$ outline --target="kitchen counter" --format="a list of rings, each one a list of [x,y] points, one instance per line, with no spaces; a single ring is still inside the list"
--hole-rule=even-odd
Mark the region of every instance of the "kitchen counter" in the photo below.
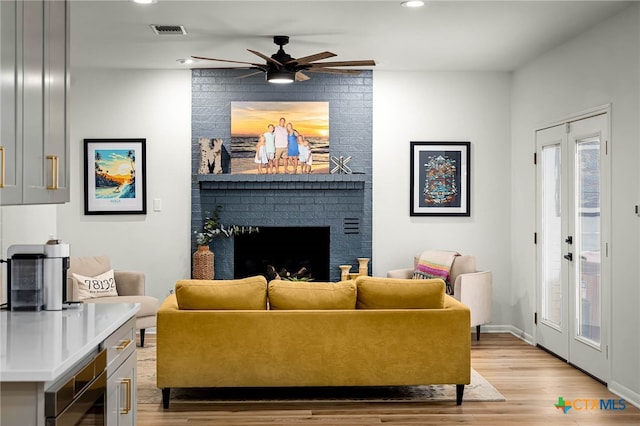
[[[46,383],[56,380],[94,350],[112,333],[132,317],[140,308],[139,304],[109,304],[87,303],[61,311],[19,312],[0,311],[0,382],[41,382]]]

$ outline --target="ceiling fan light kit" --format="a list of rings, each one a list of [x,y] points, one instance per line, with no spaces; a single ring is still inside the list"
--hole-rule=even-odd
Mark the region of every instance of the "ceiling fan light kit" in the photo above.
[[[405,1],[401,2],[401,6],[409,8],[418,8],[424,6],[424,1],[418,0],[411,0],[409,1]]]
[[[257,74],[264,73],[267,82],[283,84],[298,81],[305,81],[311,78],[303,72],[357,75],[362,71],[355,69],[342,69],[338,67],[365,66],[375,66],[375,61],[369,60],[325,62],[316,62],[336,56],[336,54],[326,51],[298,58],[293,58],[282,49],[290,41],[288,36],[279,35],[273,37],[274,43],[280,47],[275,54],[269,56],[254,50],[246,49],[251,53],[263,59],[265,63],[258,63],[196,56],[192,56],[192,59],[224,62],[244,65],[224,69],[242,69],[255,70],[250,73],[236,78],[245,78]]]
[[[280,84],[284,84],[293,83],[295,80],[295,72],[284,70],[273,69],[266,72],[266,80],[271,83]]]

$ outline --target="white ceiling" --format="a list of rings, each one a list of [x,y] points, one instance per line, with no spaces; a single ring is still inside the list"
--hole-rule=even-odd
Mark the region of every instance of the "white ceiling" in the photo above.
[[[631,2],[611,0],[605,1],[461,1],[453,0],[429,1],[422,9],[408,9],[400,6],[400,0],[356,1],[275,1],[158,0],[156,4],[146,6],[135,4],[127,0],[71,0],[72,67],[178,69],[188,67],[176,61],[193,55],[262,63],[261,59],[248,52],[247,47],[271,56],[278,49],[272,42],[272,35],[288,35],[292,38],[284,50],[295,58],[327,50],[337,53],[335,60],[375,59],[380,70],[512,71],[544,52],[562,43],[628,7]],[[183,36],[158,36],[150,29],[149,24],[183,25],[189,34]],[[225,63],[207,62],[198,67],[225,67]]]

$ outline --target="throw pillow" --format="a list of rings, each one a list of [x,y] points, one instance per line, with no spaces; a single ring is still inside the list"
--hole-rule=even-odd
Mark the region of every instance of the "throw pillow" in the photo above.
[[[440,309],[444,308],[445,285],[444,281],[440,279],[417,280],[409,279],[398,279],[361,276],[356,279],[357,293],[357,309]]]
[[[114,296],[118,296],[115,282],[113,269],[112,269],[94,277],[86,277],[72,272],[72,275],[77,285],[79,300],[84,300],[94,298]]]
[[[184,310],[266,310],[267,290],[267,281],[262,275],[247,278],[231,280],[179,280],[175,287],[176,297],[179,309]]]
[[[342,281],[337,283],[321,282],[300,282],[281,280],[273,280],[269,282],[268,291],[270,310],[318,310],[341,309],[355,309],[356,297],[356,287],[353,281]]]

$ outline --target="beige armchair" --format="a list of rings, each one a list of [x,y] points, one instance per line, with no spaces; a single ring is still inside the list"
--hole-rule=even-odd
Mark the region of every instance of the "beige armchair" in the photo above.
[[[475,256],[463,255],[461,256],[456,256],[450,271],[450,278],[454,290],[453,297],[470,308],[471,314],[471,326],[476,326],[476,336],[479,341],[480,335],[480,326],[491,322],[492,316],[492,273],[489,271],[476,271],[476,260]],[[415,268],[399,269],[387,271],[387,277],[392,278],[412,278]],[[418,262],[419,255],[414,258],[414,265]]]
[[[143,272],[113,270],[118,296],[85,299],[85,303],[140,303],[140,309],[136,315],[136,329],[140,330],[140,346],[144,347],[145,328],[156,327],[156,315],[159,305],[158,299],[145,295],[145,276]],[[77,284],[72,275],[74,273],[84,276],[93,277],[99,275],[112,269],[108,256],[93,256],[89,257],[70,257],[70,262],[67,274],[67,300],[72,301],[79,301]]]

